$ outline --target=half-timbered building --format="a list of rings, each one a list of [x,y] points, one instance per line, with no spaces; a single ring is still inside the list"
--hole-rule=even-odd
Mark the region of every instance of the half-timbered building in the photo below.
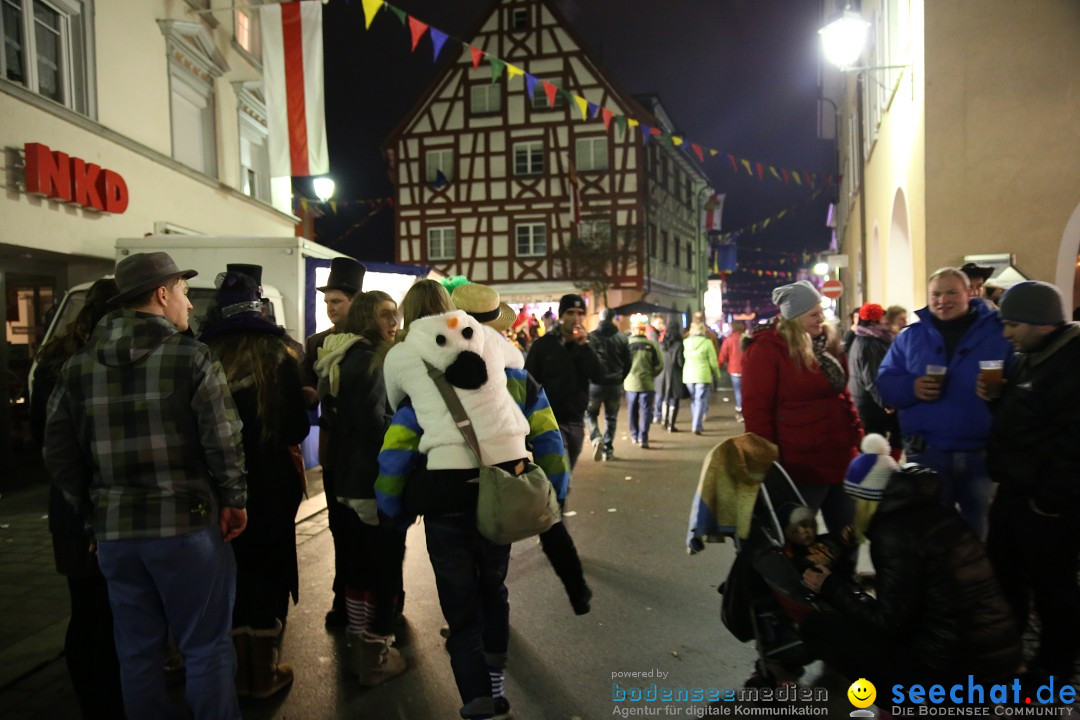
[[[385,147],[396,191],[396,260],[426,265],[496,287],[511,303],[552,301],[568,291],[592,295],[590,311],[642,299],[684,312],[700,308],[706,273],[700,208],[711,192],[704,174],[690,154],[641,130],[653,126],[668,135],[677,131],[655,96],[635,98],[624,93],[589,54],[565,19],[545,0],[501,0],[468,43],[538,79],[530,96],[524,74],[493,71],[487,59],[477,64],[468,48],[438,78],[387,140]],[[590,102],[585,121],[575,95]]]

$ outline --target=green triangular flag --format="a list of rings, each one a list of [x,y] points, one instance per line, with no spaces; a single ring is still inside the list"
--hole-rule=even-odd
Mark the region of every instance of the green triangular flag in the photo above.
[[[488,55],[488,56],[491,67],[491,83],[494,84],[499,81],[505,68],[505,62],[496,57]]]
[[[403,26],[407,25],[407,14],[402,10],[398,8],[388,4],[384,5],[396,15],[401,22]]]
[[[621,114],[615,116],[615,122],[618,129],[621,135],[625,134],[627,127],[627,120],[626,116]]]

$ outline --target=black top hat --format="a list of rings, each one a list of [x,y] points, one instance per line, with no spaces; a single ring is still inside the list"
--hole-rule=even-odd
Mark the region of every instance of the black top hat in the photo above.
[[[114,276],[120,292],[109,300],[112,304],[120,304],[142,293],[162,285],[168,280],[178,276],[188,279],[199,274],[193,269],[181,270],[166,252],[151,252],[149,253],[135,253],[123,259],[117,264]]]
[[[960,270],[971,279],[978,278],[982,278],[985,282],[994,272],[994,268],[989,266],[980,266],[972,262],[968,262],[961,266]]]
[[[339,290],[351,296],[361,291],[366,267],[355,259],[348,257],[338,257],[332,259],[329,277],[326,285],[316,289],[321,292],[329,290]]]
[[[236,263],[229,263],[226,267],[226,272],[234,272],[244,274],[254,279],[256,286],[262,287],[262,274],[263,268],[261,265]]]

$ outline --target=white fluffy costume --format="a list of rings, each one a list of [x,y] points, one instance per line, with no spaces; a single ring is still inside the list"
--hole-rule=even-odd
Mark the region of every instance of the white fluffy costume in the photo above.
[[[424,361],[444,372],[472,422],[486,465],[527,458],[525,441],[530,425],[507,388],[505,368],[523,368],[523,359],[520,353],[496,331],[483,325],[463,311],[457,311],[421,318],[411,323],[405,340],[392,348],[385,358],[384,375],[389,402],[395,411],[406,395],[410,398],[419,424],[424,431],[419,443],[419,451],[426,455],[428,469],[463,469],[479,466],[466,444],[433,380],[429,376]]]

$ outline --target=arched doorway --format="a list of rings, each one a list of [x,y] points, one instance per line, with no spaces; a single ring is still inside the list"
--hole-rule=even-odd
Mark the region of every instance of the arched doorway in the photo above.
[[[1078,204],[1065,227],[1058,255],[1055,283],[1061,291],[1065,305],[1066,317],[1070,319],[1072,310],[1077,305],[1077,301],[1080,296],[1080,204]]]
[[[910,311],[914,309],[915,294],[913,285],[914,279],[913,264],[906,199],[902,189],[898,189],[895,196],[888,239],[888,258],[885,296],[877,301],[885,305],[901,305]]]

